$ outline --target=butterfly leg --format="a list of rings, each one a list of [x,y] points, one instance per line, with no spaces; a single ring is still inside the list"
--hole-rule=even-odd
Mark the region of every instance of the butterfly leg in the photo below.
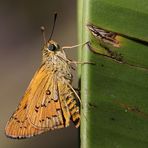
[[[67,58],[63,58],[62,56],[57,55],[57,56],[65,61],[70,64],[76,64],[74,65],[83,64],[90,64],[95,65],[95,63],[93,62],[84,62],[71,60]],[[75,70],[73,67],[71,68]]]
[[[81,46],[83,46],[89,44],[89,41],[81,44],[80,44],[72,46],[64,46],[62,47],[62,51],[65,53],[64,49],[70,49],[75,48]],[[74,65],[81,64],[94,64],[92,65],[96,64],[92,62],[87,62],[75,61],[71,60],[67,58],[68,59],[64,59],[66,61],[71,64],[76,64]],[[63,59],[63,57],[59,57],[62,58]]]
[[[80,92],[80,88],[74,88],[75,91]]]
[[[64,46],[62,47],[62,51],[64,51],[64,49],[70,49],[82,46],[82,47],[87,44],[89,43],[87,42],[79,44],[72,46]]]
[[[70,61],[69,59],[69,63],[72,64],[76,64],[74,65],[81,64],[90,64],[95,65],[95,63],[91,62],[87,62],[75,61]]]

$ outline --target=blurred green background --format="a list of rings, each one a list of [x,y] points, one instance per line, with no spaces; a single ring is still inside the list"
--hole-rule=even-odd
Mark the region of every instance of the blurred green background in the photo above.
[[[52,131],[29,139],[20,140],[16,140],[12,139],[6,137],[4,131],[5,125],[20,101],[21,96],[23,96],[24,92],[36,70],[39,66],[41,61],[41,57],[42,37],[40,30],[40,26],[43,25],[46,27],[46,31],[47,39],[50,34],[53,22],[53,14],[55,11],[58,12],[58,17],[53,37],[53,40],[57,41],[61,46],[69,45],[73,45],[77,44],[76,31],[77,30],[76,25],[76,0],[37,0],[39,1],[31,0],[1,0],[0,3],[0,68],[1,66],[0,73],[0,102],[1,100],[0,109],[0,148],[44,148],[57,148],[61,147],[68,148],[74,148],[78,147],[78,142],[79,138],[78,133],[78,129],[76,129],[72,123],[70,127],[64,129]],[[72,59],[76,59],[76,48],[71,50],[67,50],[67,56]],[[77,87],[77,80],[74,80],[74,86]]]

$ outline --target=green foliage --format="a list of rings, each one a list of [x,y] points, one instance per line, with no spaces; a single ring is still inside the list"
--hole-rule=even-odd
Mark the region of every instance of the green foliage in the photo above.
[[[79,19],[79,42],[84,42],[89,40],[94,48],[96,49],[96,53],[92,52],[89,48],[85,46],[82,51],[82,53],[79,53],[80,60],[85,61],[94,62],[96,65],[86,64],[81,66],[81,91],[81,97],[83,106],[81,116],[81,148],[148,148],[148,57],[148,1],[142,0],[141,1],[135,0],[116,0],[112,1],[104,0],[78,0],[79,11],[78,15]],[[103,47],[99,40],[94,37],[89,31],[86,26],[89,23],[109,31],[115,32],[118,34],[117,38],[121,47],[117,48],[105,43]],[[107,51],[105,47],[115,55],[114,57]],[[121,61],[118,61],[118,54],[122,57]]]

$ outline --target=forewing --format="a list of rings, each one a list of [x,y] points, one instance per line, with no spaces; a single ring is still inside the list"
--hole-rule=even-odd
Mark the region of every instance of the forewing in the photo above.
[[[35,94],[34,98],[32,100],[28,109],[28,119],[30,123],[34,125],[34,127],[42,129],[45,129],[52,130],[69,126],[70,122],[70,118],[75,124],[77,128],[79,125],[80,114],[79,113],[79,107],[77,104],[72,91],[66,83],[64,78],[57,78],[56,74],[50,73],[49,81],[46,83],[45,88],[38,89]]]
[[[58,79],[56,75],[50,69],[46,68],[46,65],[42,65],[33,78],[20,103],[17,109],[8,122],[5,131],[6,129],[6,135],[13,138],[24,138],[36,135],[46,131],[69,126],[70,120],[71,119],[75,124],[77,128],[79,125],[80,116],[79,112],[79,108],[77,104],[72,91],[67,84],[67,83],[71,83],[64,78],[62,79]]]
[[[20,139],[21,138],[25,138],[33,136],[41,133],[45,131],[44,130],[38,129],[33,126],[31,125],[33,124],[30,124],[26,115],[26,111],[25,106],[20,106],[22,107],[18,109],[13,115],[8,122],[5,131],[6,129],[6,134],[7,136],[12,138],[16,138]]]
[[[60,96],[57,83],[58,84],[56,76],[52,71],[49,71],[49,76],[48,80],[45,85],[39,87],[36,91],[33,97],[28,108],[28,119],[30,123],[34,125],[34,127],[42,129],[46,129],[51,130],[59,128],[63,128],[65,125],[64,118],[61,106],[61,102],[59,98],[59,94]]]
[[[24,138],[36,135],[41,133],[47,130],[45,129],[40,129],[35,127],[31,124],[30,123],[28,119],[28,115],[27,113],[28,107],[35,93],[39,86],[44,85],[48,79],[49,75],[48,76],[48,71],[45,66],[46,65],[42,65],[40,69],[37,71],[29,85],[17,109],[12,116],[8,122],[5,129],[6,135],[13,138]]]

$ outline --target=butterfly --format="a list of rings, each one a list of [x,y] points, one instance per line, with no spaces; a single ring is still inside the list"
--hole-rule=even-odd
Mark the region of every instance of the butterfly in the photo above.
[[[71,119],[78,128],[80,124],[80,111],[78,103],[77,105],[76,97],[79,97],[71,85],[72,82],[71,65],[70,66],[71,61],[67,58],[65,53],[63,49],[53,40],[49,39],[44,45],[42,52],[42,63],[40,67],[35,74],[30,83],[16,110],[11,117],[6,126],[5,131],[7,136],[13,138],[25,138],[37,135],[50,130],[58,129],[63,128],[69,126]],[[51,34],[52,37],[53,30]],[[56,19],[56,14],[55,17]],[[54,23],[55,25],[55,20]]]

